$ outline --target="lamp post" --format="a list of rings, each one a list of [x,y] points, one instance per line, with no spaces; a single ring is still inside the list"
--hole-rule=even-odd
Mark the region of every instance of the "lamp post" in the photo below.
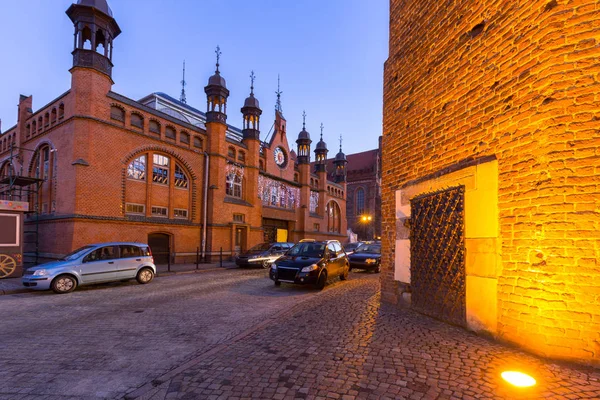
[[[367,235],[368,237],[372,235],[369,235],[369,227],[371,226],[372,220],[372,216],[367,214],[368,215],[362,215],[361,220],[363,223],[367,224]],[[372,240],[372,238],[368,240]]]

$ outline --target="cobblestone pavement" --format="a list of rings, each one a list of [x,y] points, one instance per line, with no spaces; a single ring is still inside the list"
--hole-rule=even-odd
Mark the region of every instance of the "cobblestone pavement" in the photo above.
[[[140,399],[391,399],[533,399],[538,398],[563,399],[600,398],[600,371],[550,363],[415,313],[380,305],[378,281],[372,275],[353,273],[351,281],[330,286],[307,301],[280,315],[277,321],[242,338],[222,349],[199,357],[177,375],[154,382],[157,386],[145,393]],[[539,382],[534,389],[512,390],[499,380],[499,373],[508,368],[517,368],[531,373]],[[280,290],[290,290],[284,285]]]
[[[151,399],[355,399],[405,398],[410,399],[503,399],[542,398],[563,399],[600,398],[600,371],[548,362],[412,312],[380,305],[378,275],[353,271],[350,281],[332,283],[320,292],[307,288],[283,284],[277,289],[265,276],[264,271],[229,270],[163,278],[145,286],[135,284],[105,285],[80,290],[66,296],[38,293],[2,296],[0,300],[3,322],[0,326],[0,399],[127,398]],[[509,367],[523,369],[536,377],[538,384],[533,390],[518,391],[507,388],[499,379],[499,373]]]
[[[75,292],[65,295],[56,295],[50,292],[30,292],[26,294],[0,296],[0,399],[119,398],[220,344],[226,342],[239,333],[266,320],[271,315],[314,295],[316,291],[303,288],[282,291],[275,288],[264,270],[243,270],[236,269],[165,277],[154,280],[150,285],[140,285],[134,282],[109,284],[78,288]]]

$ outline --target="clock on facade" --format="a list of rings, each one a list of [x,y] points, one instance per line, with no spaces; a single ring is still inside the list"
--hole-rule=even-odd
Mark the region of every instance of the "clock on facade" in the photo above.
[[[281,147],[277,147],[274,151],[274,158],[275,162],[280,168],[284,168],[287,160],[286,159],[286,155],[285,153]]]

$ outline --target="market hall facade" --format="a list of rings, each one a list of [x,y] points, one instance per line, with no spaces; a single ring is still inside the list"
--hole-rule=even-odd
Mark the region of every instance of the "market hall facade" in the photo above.
[[[207,103],[205,113],[188,105],[184,98],[176,99],[158,91],[137,101],[112,91],[113,45],[121,31],[105,0],[80,0],[66,11],[74,26],[74,44],[71,88],[34,113],[32,96],[20,96],[17,124],[0,135],[0,198],[29,201],[30,209],[25,231],[35,231],[36,238],[26,251],[38,250],[39,259],[50,259],[59,257],[85,244],[108,241],[133,241],[150,243],[159,262],[165,262],[169,252],[173,262],[195,261],[197,252],[208,259],[215,259],[220,253],[229,256],[264,241],[297,241],[303,238],[346,240],[346,158],[342,150],[337,154],[333,181],[327,179],[327,149],[322,139],[314,151],[315,165],[311,165],[312,140],[304,124],[300,133],[289,141],[279,95],[269,138],[261,140],[262,111],[253,92],[253,77],[249,96],[242,105],[243,123],[241,129],[227,124],[228,89],[219,69],[219,53],[215,72],[205,88]],[[14,185],[17,176],[40,179],[36,190],[28,192]]]

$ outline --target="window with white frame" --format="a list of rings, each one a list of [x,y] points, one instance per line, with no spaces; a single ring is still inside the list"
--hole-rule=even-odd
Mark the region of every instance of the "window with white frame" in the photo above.
[[[174,217],[180,219],[187,219],[188,217],[188,210],[186,209],[174,209]]]
[[[164,207],[154,206],[151,207],[152,216],[161,217],[168,217],[168,208]]]
[[[129,214],[136,214],[143,215],[145,212],[145,206],[142,204],[130,203],[126,203],[126,213]]]
[[[240,198],[242,197],[242,178],[238,174],[232,173],[227,175],[226,180],[226,194],[229,196]]]
[[[154,154],[153,159],[153,182],[161,184],[169,184],[169,158],[165,156],[157,154]]]

